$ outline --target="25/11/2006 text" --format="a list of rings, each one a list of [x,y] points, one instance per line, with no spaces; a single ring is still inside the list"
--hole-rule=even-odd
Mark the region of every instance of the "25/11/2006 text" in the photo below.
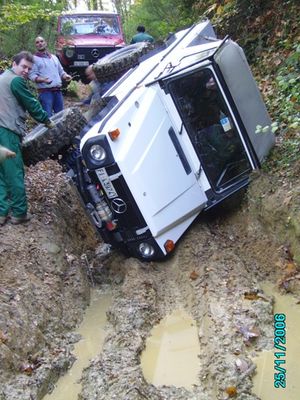
[[[274,350],[275,348],[274,355],[275,359],[274,360],[274,368],[276,372],[274,374],[274,388],[286,388],[286,369],[282,366],[286,364],[285,356],[286,358],[286,324],[285,322],[286,318],[285,314],[278,313],[274,315]]]

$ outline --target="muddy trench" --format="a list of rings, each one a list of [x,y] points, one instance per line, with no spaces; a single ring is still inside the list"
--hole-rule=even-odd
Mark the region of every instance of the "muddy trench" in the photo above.
[[[107,307],[103,344],[95,345],[95,353],[81,375],[78,400],[143,399],[157,400],[172,399],[222,400],[232,398],[247,400],[262,398],[253,390],[253,382],[258,372],[255,360],[262,352],[273,350],[275,293],[292,296],[292,300],[299,313],[299,188],[295,182],[282,182],[263,174],[258,175],[239,205],[223,207],[207,215],[200,216],[178,244],[175,254],[163,263],[143,263],[132,258],[126,259],[116,251],[107,254],[106,248],[96,236],[71,186],[66,183],[65,176],[54,161],[46,161],[27,171],[29,198],[34,218],[29,225],[16,227],[8,224],[1,228],[0,347],[0,400],[42,400],[47,393],[54,390],[58,379],[70,369],[75,360],[74,347],[80,338],[77,328],[83,319],[94,290],[110,294],[111,302]],[[171,364],[159,353],[149,368],[158,368],[158,358],[162,362],[161,371],[172,367],[171,382],[159,376],[154,384],[145,373],[141,361],[154,328],[174,314],[187,316],[183,330],[189,325],[195,328],[198,349],[192,354],[193,362],[178,357]],[[174,377],[193,376],[186,384]],[[269,382],[273,387],[274,371],[270,370]],[[187,347],[189,340],[183,337],[182,341]],[[174,321],[171,328],[178,335]],[[266,282],[272,290],[264,290]],[[271,396],[262,399],[276,398]]]

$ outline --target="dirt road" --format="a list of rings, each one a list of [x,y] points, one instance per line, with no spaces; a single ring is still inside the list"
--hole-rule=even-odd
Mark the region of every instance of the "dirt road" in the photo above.
[[[138,399],[191,399],[208,400],[233,398],[242,399],[258,399],[252,392],[252,379],[255,369],[252,359],[261,349],[271,349],[273,342],[273,300],[262,291],[261,283],[270,280],[285,292],[292,292],[297,300],[299,293],[298,261],[299,257],[299,187],[296,182],[280,181],[265,175],[257,176],[241,206],[231,211],[220,210],[212,216],[203,216],[196,221],[178,245],[174,256],[165,262],[144,264],[134,259],[126,259],[115,251],[107,258],[99,253],[101,242],[95,236],[94,232],[59,167],[54,161],[47,161],[27,170],[27,180],[29,199],[34,218],[28,225],[14,226],[8,223],[0,231],[1,274],[0,279],[0,400],[40,400],[53,385],[58,376],[73,363],[72,346],[78,338],[72,331],[82,318],[84,310],[89,301],[89,288],[92,283],[112,285],[113,302],[108,312],[108,332],[102,353],[93,360],[83,376],[81,400]],[[195,320],[200,344],[198,381],[190,390],[173,386],[153,386],[145,380],[140,363],[140,357],[152,328],[175,309],[183,309]]]

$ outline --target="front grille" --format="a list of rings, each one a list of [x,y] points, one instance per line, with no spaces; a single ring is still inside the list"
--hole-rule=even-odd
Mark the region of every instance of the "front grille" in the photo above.
[[[82,60],[86,60],[94,62],[106,55],[112,52],[117,49],[114,47],[98,47],[94,46],[96,47],[82,48],[76,48],[76,53],[74,57],[74,59]]]
[[[127,208],[126,212],[120,214],[114,213],[114,217],[119,221],[118,225],[126,229],[131,230],[135,227],[138,229],[146,226],[146,223],[136,203],[134,198],[131,193],[123,176],[121,174],[118,178],[111,181],[117,193],[117,198],[119,198],[126,203]],[[120,171],[117,165],[115,163],[110,166],[105,168],[109,176],[119,173]],[[92,182],[97,184],[100,183],[96,174],[94,170],[89,172]],[[112,199],[107,199],[107,203],[112,210],[111,203]]]

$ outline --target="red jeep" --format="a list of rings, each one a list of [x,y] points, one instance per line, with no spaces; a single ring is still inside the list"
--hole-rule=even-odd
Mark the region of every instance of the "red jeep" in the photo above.
[[[85,71],[86,67],[94,63],[100,58],[109,53],[125,45],[124,37],[121,25],[120,17],[117,13],[101,11],[89,11],[81,13],[66,13],[59,16],[58,21],[58,36],[56,44],[56,52],[66,72],[72,75],[74,79],[86,82]]]

